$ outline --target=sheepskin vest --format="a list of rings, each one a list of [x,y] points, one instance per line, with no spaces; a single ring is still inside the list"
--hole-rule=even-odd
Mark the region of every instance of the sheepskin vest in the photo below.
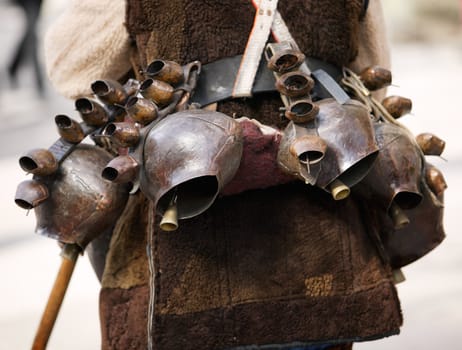
[[[100,302],[103,349],[141,349],[150,346],[154,349],[230,349],[243,346],[258,345],[336,343],[375,339],[398,333],[402,321],[399,303],[387,261],[381,257],[377,230],[365,220],[364,211],[353,197],[336,202],[324,191],[296,181],[221,197],[206,212],[194,218],[182,221],[175,233],[159,232],[152,204],[140,193],[133,195],[113,234],[103,275]],[[213,0],[128,0],[127,27],[136,44],[139,64],[143,67],[154,58],[174,60],[183,63],[198,59],[204,64],[225,57],[240,54],[244,51],[255,13],[250,1],[242,0],[221,1]],[[294,0],[280,0],[279,9],[304,53],[340,65],[346,64],[355,57],[357,49],[356,39],[362,2],[357,0],[336,1]],[[257,98],[220,103],[219,109],[230,114],[244,115],[277,126],[279,101],[273,96],[262,96]],[[272,138],[255,139],[249,157],[275,158],[277,147]],[[262,178],[275,176],[272,170],[256,169]]]

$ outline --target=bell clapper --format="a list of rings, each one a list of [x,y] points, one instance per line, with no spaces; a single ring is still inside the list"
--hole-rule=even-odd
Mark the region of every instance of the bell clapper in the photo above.
[[[350,188],[341,181],[339,179],[335,179],[329,186],[329,188],[334,199],[337,200],[342,200],[348,197],[350,193]]]
[[[165,231],[175,231],[178,227],[178,219],[177,200],[177,196],[176,191],[174,195],[173,195],[168,207],[165,212],[159,225],[162,230]]]
[[[390,217],[392,218],[395,229],[400,229],[404,227],[410,223],[410,221],[406,214],[404,212],[394,201],[390,207],[389,212]]]

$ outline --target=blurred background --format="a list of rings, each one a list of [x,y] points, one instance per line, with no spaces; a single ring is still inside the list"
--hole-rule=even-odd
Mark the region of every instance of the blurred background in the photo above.
[[[447,238],[437,249],[422,259],[403,269],[407,281],[398,285],[404,318],[401,335],[355,345],[355,349],[368,350],[393,349],[460,349],[460,333],[462,329],[462,236],[459,232],[458,216],[462,208],[459,189],[462,185],[462,140],[460,134],[462,126],[457,103],[462,99],[462,43],[461,2],[454,0],[383,0],[392,53],[394,87],[389,88],[389,95],[400,95],[413,99],[413,113],[400,119],[417,135],[422,132],[432,132],[447,142],[444,158],[429,159],[444,172],[449,188],[446,194],[445,225]],[[58,138],[54,123],[55,114],[66,114],[76,117],[72,101],[62,98],[50,87],[43,69],[42,38],[47,26],[62,10],[66,2],[62,0],[44,0],[40,9],[32,7],[29,12],[38,14],[26,16],[24,9],[13,0],[0,0],[0,138],[0,179],[4,186],[0,198],[0,349],[29,349],[60,263],[59,250],[55,241],[34,235],[35,219],[33,212],[27,213],[15,205],[13,200],[17,184],[27,178],[18,165],[19,155],[32,148],[48,147]],[[49,343],[49,349],[100,349],[98,302],[99,284],[85,256],[78,263],[61,311]],[[13,63],[23,35],[34,28],[26,25],[37,20],[37,55],[34,60],[34,40],[26,39],[23,52],[24,60]]]

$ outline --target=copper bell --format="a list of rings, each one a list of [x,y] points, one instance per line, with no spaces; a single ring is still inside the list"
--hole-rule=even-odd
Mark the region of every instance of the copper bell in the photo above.
[[[316,166],[324,157],[327,147],[326,142],[317,135],[317,130],[313,125],[307,124],[296,124],[291,121],[285,129],[280,143],[278,155],[278,163],[283,171],[296,177],[308,184],[315,185],[320,168]]]
[[[340,104],[333,99],[326,99],[318,102],[320,110],[316,118],[317,129],[320,137],[325,141],[327,148],[325,155],[321,162],[321,168],[316,185],[331,193],[336,200],[344,199],[348,196],[351,188],[362,180],[368,173],[377,157],[379,149],[375,141],[372,123],[367,110],[364,105],[355,100],[351,100],[344,104]]]
[[[238,122],[222,113],[203,110],[187,110],[172,114],[158,122],[149,132],[146,136],[143,153],[143,168],[140,175],[140,189],[155,203],[157,213],[164,214],[175,202],[178,219],[191,218],[205,211],[213,202],[224,185],[228,183],[234,175],[239,166],[242,153],[242,131]]]
[[[388,123],[376,123],[375,126],[376,139],[380,149],[379,155],[370,172],[362,182],[360,188],[362,193],[367,196],[368,200],[375,203],[393,218],[395,228],[401,228],[411,222],[402,209],[411,209],[416,207],[422,199],[420,184],[423,168],[423,156],[412,135],[404,128],[394,124]]]
[[[440,244],[445,239],[445,233],[443,225],[444,203],[444,192],[435,193],[428,182],[425,180],[421,183],[422,195],[423,197],[421,202],[417,207],[407,210],[403,210],[406,216],[410,218],[410,223],[402,229],[394,230],[390,230],[383,238],[384,246],[389,256],[392,268],[398,268],[409,264],[427,254]],[[436,168],[427,163],[425,166],[426,172]]]
[[[122,212],[128,197],[128,191],[127,186],[118,185],[104,180],[100,175],[104,166],[112,157],[109,153],[99,147],[81,144],[61,163],[55,175],[44,180],[50,190],[49,198],[35,208],[35,212],[37,221],[36,232],[41,235],[47,236],[65,243],[76,243],[83,248],[94,238],[112,226]]]

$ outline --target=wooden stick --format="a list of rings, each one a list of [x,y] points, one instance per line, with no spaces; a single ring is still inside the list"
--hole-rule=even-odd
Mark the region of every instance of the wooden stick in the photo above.
[[[76,244],[65,244],[61,253],[62,259],[61,265],[44,311],[37,331],[34,340],[32,347],[32,350],[41,350],[45,349],[61,306],[63,300],[73,272],[78,256],[81,250]]]

